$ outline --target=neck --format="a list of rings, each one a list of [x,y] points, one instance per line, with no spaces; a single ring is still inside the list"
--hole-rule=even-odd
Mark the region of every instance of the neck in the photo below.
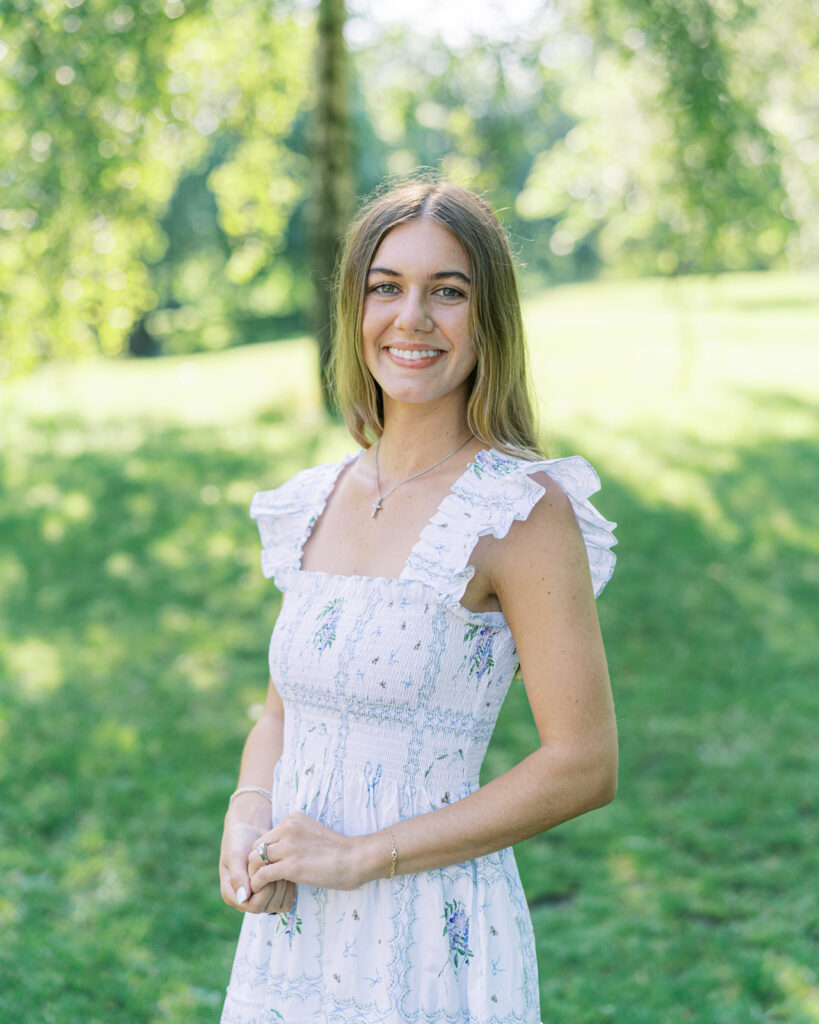
[[[405,476],[423,469],[444,456],[469,438],[470,432],[467,424],[465,407],[432,408],[433,403],[413,404],[405,403],[397,404],[387,403],[384,410],[385,426],[379,442],[379,462],[384,474],[392,477]]]

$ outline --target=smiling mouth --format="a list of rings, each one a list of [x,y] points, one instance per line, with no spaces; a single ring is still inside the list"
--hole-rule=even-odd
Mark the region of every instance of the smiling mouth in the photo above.
[[[397,347],[388,347],[389,353],[398,358],[411,361],[433,358],[442,354],[442,350],[432,349],[425,349],[421,350],[411,349],[405,349]]]

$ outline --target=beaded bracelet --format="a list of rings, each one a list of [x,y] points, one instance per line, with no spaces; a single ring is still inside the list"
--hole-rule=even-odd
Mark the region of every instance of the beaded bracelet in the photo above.
[[[394,835],[389,827],[385,827],[384,831],[390,836],[392,844],[392,855],[391,870],[388,879],[391,880],[395,877],[395,869],[398,857],[398,854],[396,840]]]
[[[272,805],[273,800],[272,793],[260,787],[252,786],[245,787],[241,787],[232,793],[229,799],[229,808],[237,796],[244,793],[253,792],[266,797]]]

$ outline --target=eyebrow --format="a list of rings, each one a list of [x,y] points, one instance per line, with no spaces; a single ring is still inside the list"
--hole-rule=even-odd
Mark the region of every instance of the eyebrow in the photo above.
[[[431,280],[439,280],[449,278],[456,278],[471,286],[471,280],[469,276],[458,270],[442,270],[431,275]],[[397,278],[402,276],[400,272],[385,267],[375,266],[368,271],[368,275],[375,273],[379,273]]]

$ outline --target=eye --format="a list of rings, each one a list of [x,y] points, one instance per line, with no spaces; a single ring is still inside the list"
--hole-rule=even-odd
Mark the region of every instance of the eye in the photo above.
[[[397,285],[391,282],[381,282],[371,287],[370,292],[383,295],[395,295],[398,291]]]
[[[461,290],[453,286],[444,286],[438,290],[438,294],[445,299],[456,299],[465,297],[465,293]]]

